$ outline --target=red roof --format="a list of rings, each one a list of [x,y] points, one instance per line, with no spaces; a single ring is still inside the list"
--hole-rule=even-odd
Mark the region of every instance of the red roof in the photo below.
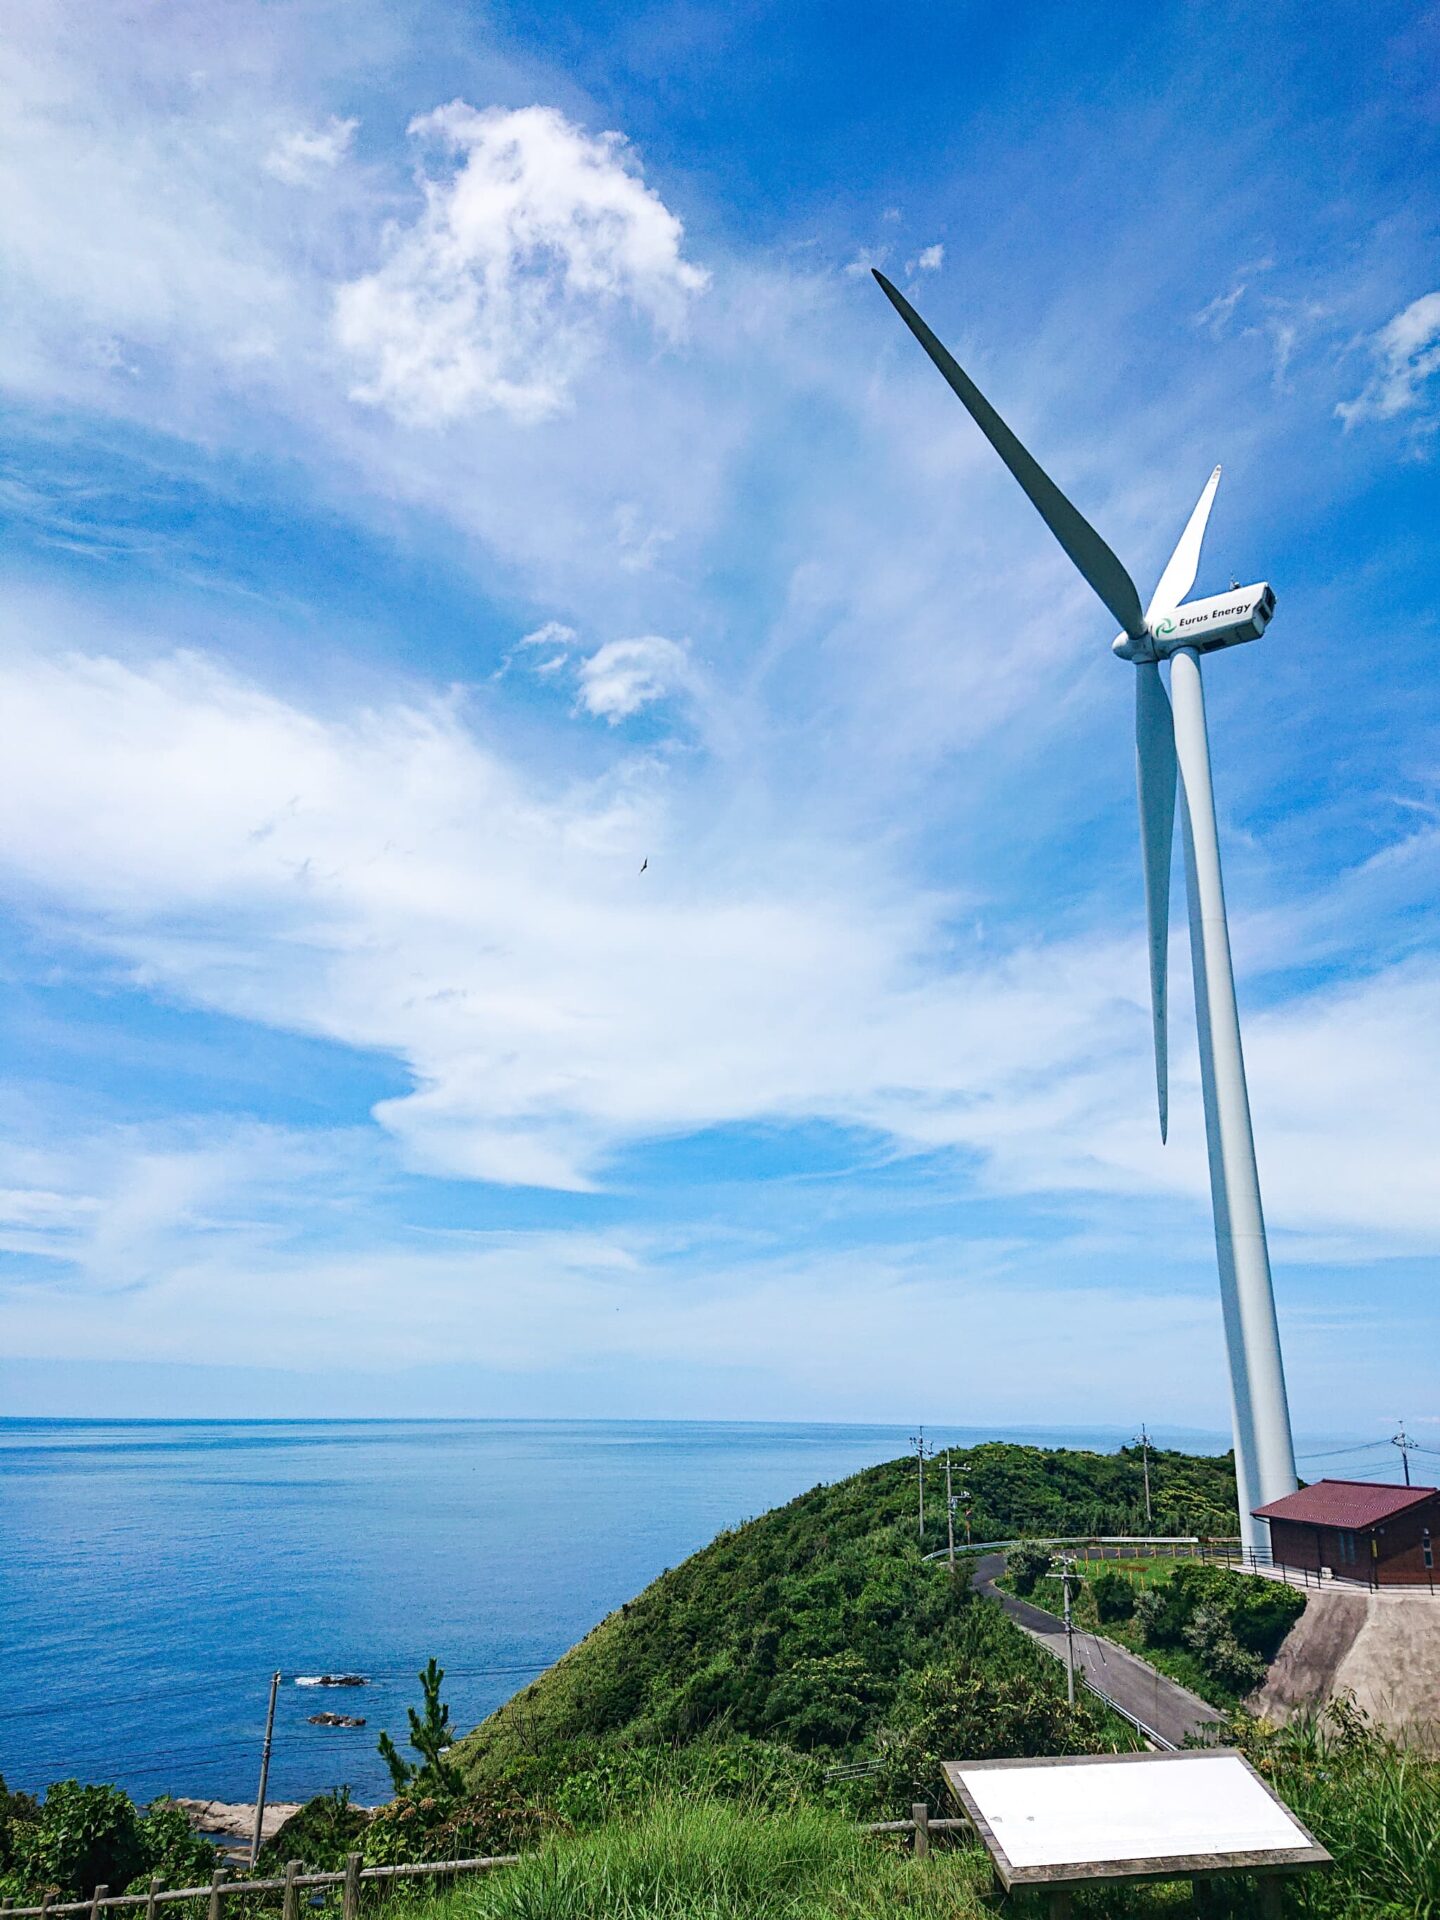
[[[1359,1481],[1323,1479],[1252,1511],[1259,1517],[1353,1530],[1371,1528],[1400,1513],[1434,1499],[1439,1489],[1432,1487],[1378,1485]]]

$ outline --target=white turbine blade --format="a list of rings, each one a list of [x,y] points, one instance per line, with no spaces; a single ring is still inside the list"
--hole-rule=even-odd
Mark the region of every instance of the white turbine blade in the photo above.
[[[1147,662],[1136,666],[1136,761],[1147,920],[1157,1091],[1162,1142],[1168,1137],[1167,970],[1171,865],[1177,782],[1177,764],[1172,713],[1157,662]]]
[[[1151,622],[1174,611],[1193,587],[1198,571],[1202,544],[1222,469],[1218,464],[1210,476],[1194,509],[1179,542],[1161,576],[1146,613],[1146,619]]]
[[[1144,635],[1144,621],[1136,587],[1116,555],[1031,456],[906,299],[882,273],[872,268],[872,274],[906,323],[1020,485],[1079,571],[1132,640]]]

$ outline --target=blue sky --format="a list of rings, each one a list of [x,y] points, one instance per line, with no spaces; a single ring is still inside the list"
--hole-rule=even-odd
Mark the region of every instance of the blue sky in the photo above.
[[[1178,924],[1171,1144],[1156,1138],[1130,737],[1132,695],[1106,619],[878,294],[869,265],[894,276],[1149,590],[1213,463],[1226,465],[1197,592],[1268,577],[1280,609],[1263,643],[1215,659],[1206,679],[1261,1166],[1297,1426],[1440,1421],[1434,1386],[1440,1217],[1436,460],[1440,402],[1440,15],[1424,6],[1036,7],[169,5],[139,15],[33,0],[10,35],[0,177],[4,275],[3,931],[1,1384],[11,1412],[622,1414],[1225,1424],[1224,1380],[1184,946]]]

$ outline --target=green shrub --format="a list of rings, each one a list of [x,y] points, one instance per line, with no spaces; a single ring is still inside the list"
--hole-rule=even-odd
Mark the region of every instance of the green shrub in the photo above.
[[[1069,1707],[1063,1666],[1014,1629],[998,1608],[983,1606],[973,1611],[952,1653],[908,1677],[898,1693],[889,1726],[880,1734],[881,1786],[887,1804],[904,1808],[923,1795],[938,1809],[949,1795],[942,1772],[943,1761],[1103,1751],[1116,1746],[1100,1708],[1085,1694]]]
[[[367,1813],[351,1804],[348,1786],[312,1798],[293,1814],[261,1848],[259,1860],[267,1873],[279,1872],[289,1859],[298,1859],[312,1871],[335,1871],[343,1868],[348,1854],[361,1848],[369,1817]]]
[[[1129,1582],[1114,1570],[1105,1569],[1094,1576],[1089,1585],[1098,1621],[1104,1624],[1130,1619],[1135,1612],[1136,1598]]]
[[[1022,1542],[1008,1551],[1006,1558],[1006,1566],[1015,1594],[1022,1596],[1032,1595],[1038,1583],[1050,1570],[1054,1557],[1052,1548],[1033,1542]]]
[[[215,1865],[215,1851],[212,1845],[194,1831],[184,1810],[166,1796],[151,1803],[141,1819],[146,1858],[139,1880],[158,1874],[171,1887],[194,1885],[208,1879]]]
[[[89,1895],[100,1884],[119,1894],[149,1865],[146,1831],[136,1808],[120,1789],[107,1785],[83,1785],[72,1779],[51,1784],[35,1820],[12,1826],[13,1873],[24,1885],[56,1891],[63,1899]]]
[[[0,1775],[0,1876],[7,1875],[15,1862],[17,1846],[20,1842],[19,1829],[35,1823],[40,1818],[40,1805],[32,1796],[22,1792],[11,1792]]]

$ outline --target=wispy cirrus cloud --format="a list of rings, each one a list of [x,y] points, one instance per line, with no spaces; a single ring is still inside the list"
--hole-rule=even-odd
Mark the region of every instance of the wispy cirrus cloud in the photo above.
[[[1387,420],[1419,411],[1426,403],[1431,378],[1440,370],[1440,290],[1421,296],[1397,313],[1372,336],[1368,344],[1375,368],[1370,380],[1356,397],[1338,403],[1334,411],[1348,429],[1367,420]]]
[[[331,115],[321,126],[295,129],[278,137],[263,160],[265,170],[288,185],[311,187],[339,164],[350,151],[359,123],[357,119]]]
[[[816,1121],[857,1130],[904,1152],[952,1151],[974,1162],[986,1187],[1012,1193],[1204,1192],[1193,1065],[1178,1064],[1176,1106],[1190,1114],[1167,1155],[1150,1140],[1139,940],[1063,936],[1002,950],[941,936],[950,901],[915,891],[809,823],[747,816],[731,834],[702,831],[660,762],[621,760],[599,779],[545,781],[476,736],[452,702],[394,703],[320,716],[192,655],[135,667],[83,654],[44,660],[13,653],[0,678],[14,742],[0,773],[0,866],[32,915],[62,910],[98,949],[192,1005],[394,1056],[412,1077],[412,1090],[377,1105],[376,1116],[414,1166],[464,1178],[583,1191],[623,1147],[716,1126]],[[1419,1117],[1440,1064],[1440,994],[1428,963],[1410,962],[1344,988],[1322,988],[1269,1011],[1253,1029],[1271,1208],[1277,1222],[1361,1228],[1409,1243],[1440,1226]],[[1394,1135],[1381,1184],[1349,1159],[1350,1113],[1383,1110]]]

